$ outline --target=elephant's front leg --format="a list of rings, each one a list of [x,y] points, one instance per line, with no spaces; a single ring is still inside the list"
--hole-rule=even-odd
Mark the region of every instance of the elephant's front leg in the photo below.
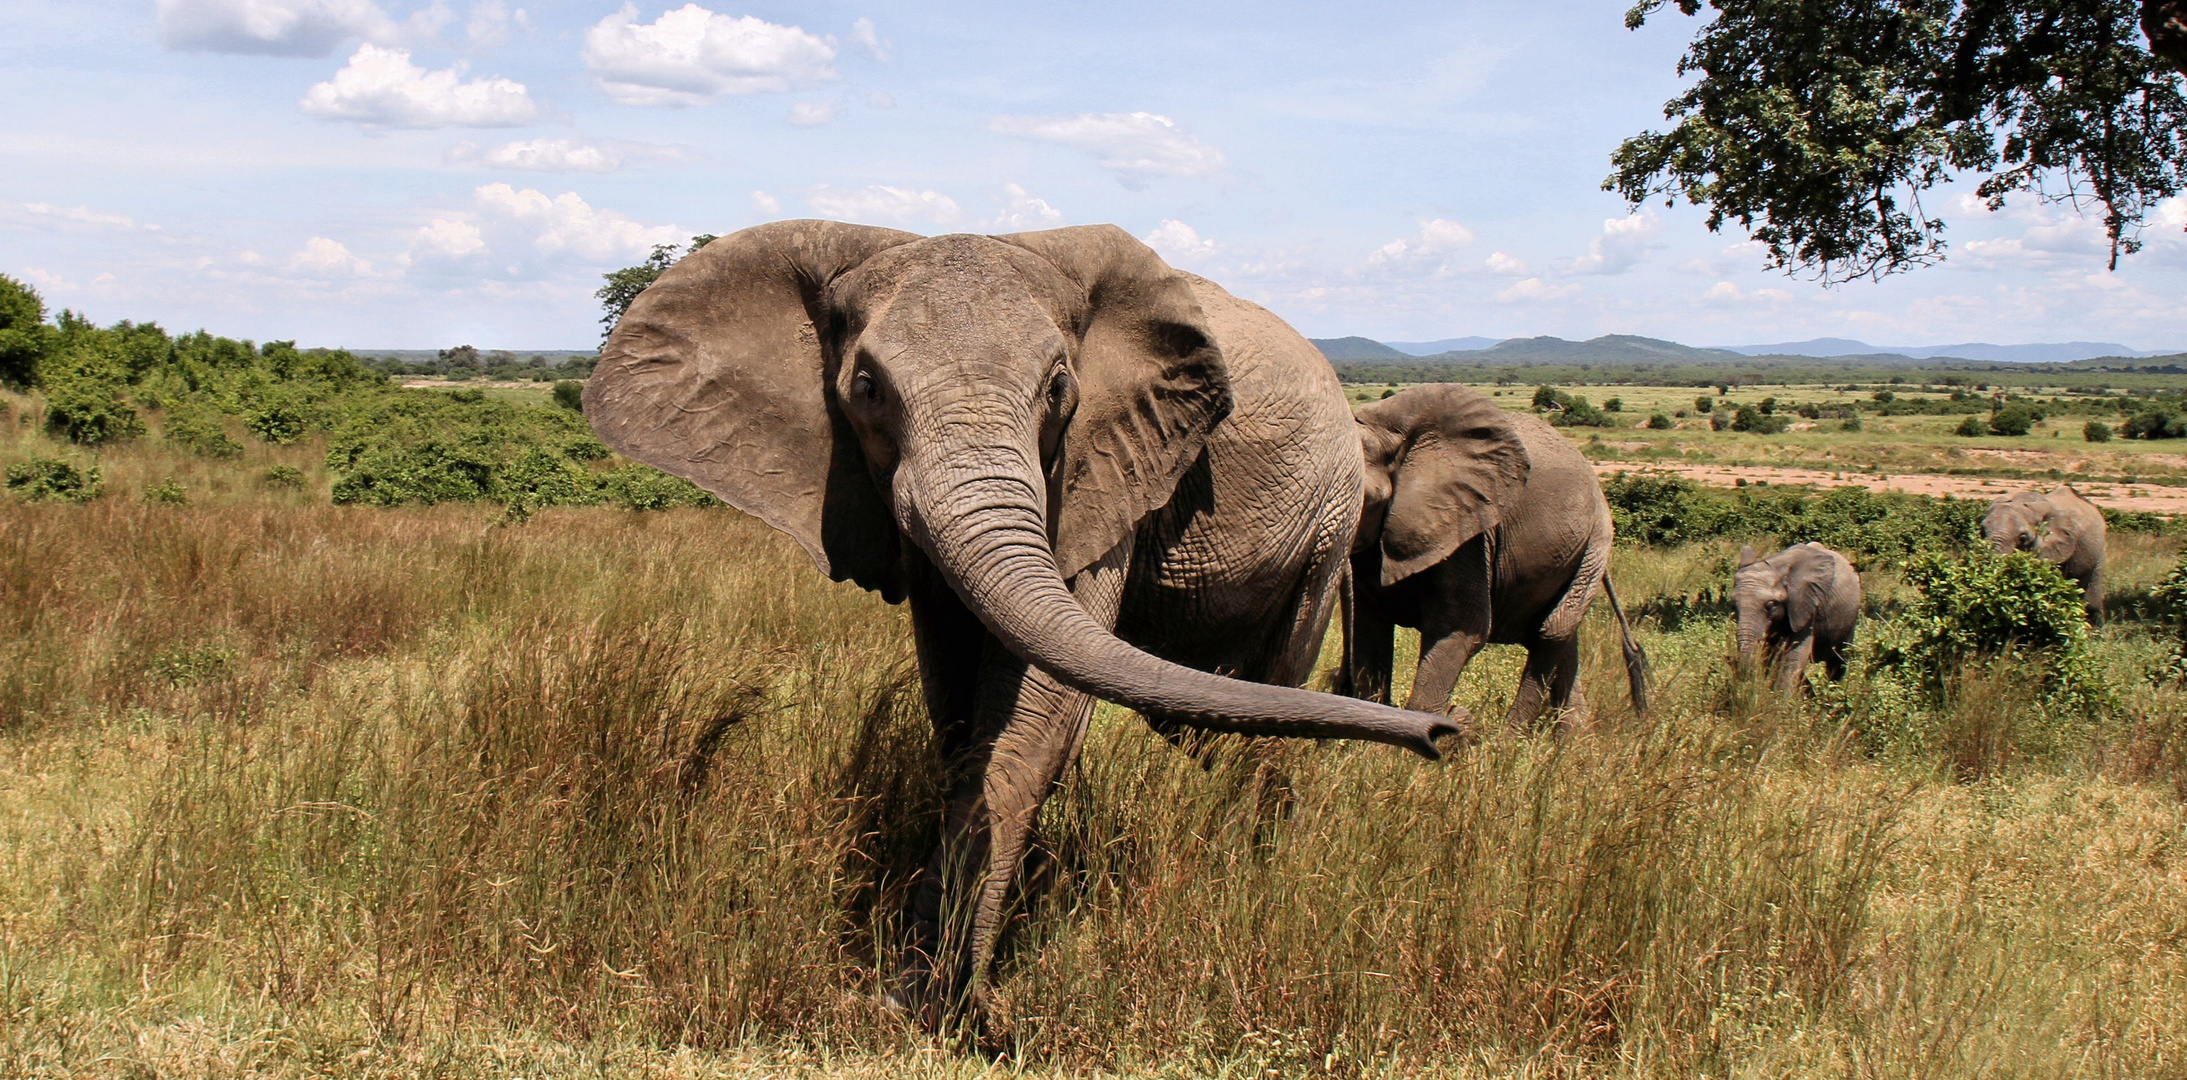
[[[1020,660],[990,639],[982,661],[969,749],[958,765],[941,842],[923,874],[914,898],[912,974],[933,973],[920,994],[923,1021],[938,1028],[975,1005],[997,948],[1014,882],[1032,842],[1040,808],[1075,758],[1094,705],[1093,699]],[[1128,544],[1072,581],[1073,593],[1096,619],[1112,626],[1122,591]]]
[[[1462,709],[1452,707],[1451,694],[1471,659],[1486,642],[1491,629],[1492,593],[1486,543],[1477,539],[1465,545],[1445,561],[1423,572],[1412,586],[1420,591],[1420,657],[1406,707],[1415,710],[1450,714],[1464,726],[1471,727]]]
[[[1811,630],[1800,634],[1787,644],[1779,657],[1775,675],[1775,688],[1779,693],[1788,694],[1795,692],[1804,682],[1806,669],[1813,659],[1814,649],[1814,634]]]

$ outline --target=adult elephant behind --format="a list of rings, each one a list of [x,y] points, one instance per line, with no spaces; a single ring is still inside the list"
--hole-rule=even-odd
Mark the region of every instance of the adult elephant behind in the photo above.
[[[916,234],[833,222],[789,221],[754,227],[707,244],[640,294],[609,339],[585,393],[585,412],[604,441],[627,456],[687,478],[797,539],[826,574],[910,603],[926,702],[955,777],[943,838],[916,889],[899,998],[939,1025],[975,998],[1041,804],[1075,757],[1096,696],[1135,708],[1158,722],[1212,730],[1387,742],[1433,758],[1448,720],[1296,689],[1313,663],[1358,512],[1361,483],[1356,437],[1335,376],[1309,344],[1269,313],[1170,267],[1121,229],[1098,225],[996,237]]]
[[[1386,701],[1391,690],[1395,625],[1420,629],[1420,655],[1408,708],[1448,710],[1451,692],[1473,655],[1485,644],[1517,644],[1529,650],[1527,666],[1505,721],[1509,729],[1524,729],[1546,710],[1561,713],[1564,728],[1584,723],[1586,702],[1577,682],[1579,626],[1599,587],[1609,595],[1618,622],[1635,713],[1645,711],[1645,657],[1633,639],[1607,575],[1614,525],[1591,464],[1565,437],[1535,417],[1504,412],[1478,392],[1457,384],[1429,384],[1409,389],[1357,410],[1358,435],[1367,468],[1367,490],[1352,563],[1345,683],[1349,693]]]
[[[2079,584],[2090,620],[2099,623],[2104,615],[2103,579],[2107,532],[2101,510],[2065,484],[2047,493],[2019,492],[1995,500],[1982,523],[1983,534],[1997,552],[2028,551],[2057,566],[2063,576]]]

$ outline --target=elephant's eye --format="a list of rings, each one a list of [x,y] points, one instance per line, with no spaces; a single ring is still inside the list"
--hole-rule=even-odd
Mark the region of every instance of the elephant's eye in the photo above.
[[[1067,402],[1071,388],[1069,372],[1059,369],[1054,375],[1048,387],[1048,398],[1052,407],[1060,408]]]
[[[861,371],[854,375],[851,385],[852,395],[866,402],[876,402],[879,398],[879,389],[876,381],[870,373]]]

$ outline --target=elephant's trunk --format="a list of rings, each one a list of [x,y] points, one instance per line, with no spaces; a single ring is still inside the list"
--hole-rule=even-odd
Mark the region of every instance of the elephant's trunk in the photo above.
[[[1737,614],[1737,636],[1738,658],[1741,669],[1745,671],[1754,670],[1760,658],[1759,651],[1766,634],[1766,615],[1759,605],[1741,605]]]
[[[1358,739],[1404,747],[1431,759],[1438,756],[1435,739],[1459,732],[1447,718],[1327,694],[1225,678],[1165,661],[1128,645],[1088,615],[1061,581],[1040,509],[1046,488],[1020,448],[991,446],[952,449],[951,462],[978,461],[977,467],[919,468],[909,455],[897,471],[899,510],[906,532],[919,541],[970,608],[1010,651],[1084,692],[1153,715],[1206,729],[1279,736]]]

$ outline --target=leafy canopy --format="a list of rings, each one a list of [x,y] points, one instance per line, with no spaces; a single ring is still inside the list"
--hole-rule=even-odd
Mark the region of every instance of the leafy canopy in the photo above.
[[[2043,201],[2101,205],[2113,269],[2120,254],[2140,249],[2138,232],[2157,202],[2180,192],[2187,159],[2187,105],[2179,72],[2187,62],[2187,0],[1707,0],[1716,17],[1700,30],[1677,69],[1700,80],[1664,107],[1672,129],[1629,137],[1611,155],[1615,171],[1603,184],[1637,205],[1657,195],[1707,206],[1711,232],[1732,220],[1766,246],[1772,268],[1811,270],[1826,282],[1880,276],[1941,260],[1943,222],[1922,205],[1922,193],[1959,173],[1984,173],[1975,192],[1997,210],[2013,192],[2029,192]],[[1625,19],[1635,29],[1670,2],[1689,17],[1701,13],[1702,0],[1638,0]]]
[[[606,284],[594,293],[606,311],[601,319],[603,344],[640,293],[677,262],[682,246],[675,244],[656,245],[643,263],[602,274]],[[694,253],[717,237],[711,234],[692,236],[687,253]]]

